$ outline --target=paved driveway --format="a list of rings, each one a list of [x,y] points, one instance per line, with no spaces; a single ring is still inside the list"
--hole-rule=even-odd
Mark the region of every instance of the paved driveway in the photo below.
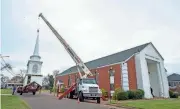
[[[28,94],[26,93],[21,96],[28,104],[29,104],[32,109],[110,109],[109,107],[102,105],[104,104],[89,103],[85,102],[81,102],[78,104],[77,100],[73,100],[65,98],[64,98],[61,100],[59,100],[55,97],[51,95],[45,94],[41,93],[43,94],[32,95],[31,93]]]

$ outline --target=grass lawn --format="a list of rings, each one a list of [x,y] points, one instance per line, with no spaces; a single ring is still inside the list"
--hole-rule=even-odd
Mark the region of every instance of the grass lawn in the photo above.
[[[124,101],[116,102],[112,102],[113,104],[117,104],[118,107],[130,107],[128,108],[133,107],[139,109],[180,109],[180,99],[161,99],[157,100],[140,100]]]
[[[1,94],[12,94],[12,90],[10,89],[0,89]]]
[[[43,90],[40,91],[42,92],[51,92],[48,90],[43,89]]]
[[[14,95],[1,95],[1,109],[30,109],[28,105],[25,103],[27,102],[25,102],[18,96]],[[1,89],[1,93],[4,94],[9,94],[10,93],[11,94],[11,90],[5,89]]]

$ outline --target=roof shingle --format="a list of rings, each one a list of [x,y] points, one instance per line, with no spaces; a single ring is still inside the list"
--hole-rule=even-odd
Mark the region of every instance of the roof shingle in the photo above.
[[[172,73],[174,74],[169,75],[168,77],[168,81],[180,81],[180,75],[178,74]]]
[[[95,68],[103,66],[112,64],[125,61],[127,59],[134,54],[141,51],[143,49],[149,44],[151,43],[147,43],[142,45],[141,45],[125,50],[114,54],[99,58],[100,59],[93,60],[85,63],[86,66],[90,69],[95,69]],[[70,68],[59,74],[58,73],[59,77],[61,75],[65,75],[78,72],[77,68],[78,67],[74,66]]]

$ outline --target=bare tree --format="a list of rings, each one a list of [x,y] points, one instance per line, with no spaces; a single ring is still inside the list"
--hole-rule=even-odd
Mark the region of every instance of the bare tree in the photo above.
[[[23,83],[23,78],[26,72],[26,70],[22,69],[19,70],[21,71],[17,72],[19,73],[15,75],[11,80],[11,81]]]
[[[20,69],[19,73],[17,75],[23,78],[25,76],[26,72],[26,70],[24,69]]]
[[[54,77],[55,76],[59,73],[59,70],[54,70],[53,73]]]
[[[42,86],[46,88],[44,89],[48,89],[49,87],[49,80],[48,76],[45,76],[43,77]]]
[[[44,85],[44,86],[49,84],[49,80],[47,76],[46,75],[43,79],[42,83],[43,82],[42,84]]]

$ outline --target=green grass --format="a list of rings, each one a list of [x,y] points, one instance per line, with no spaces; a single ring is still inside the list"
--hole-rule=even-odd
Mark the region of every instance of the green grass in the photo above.
[[[118,105],[116,106],[123,107],[133,107],[139,109],[179,109],[180,105],[180,99],[162,99],[160,100],[138,100],[126,101],[114,102],[114,101],[111,103],[116,104]]]
[[[26,105],[26,102],[22,100],[19,96],[13,95],[1,95],[1,102],[0,100],[1,104],[1,109],[31,109],[28,105],[27,103]],[[1,94],[10,94],[13,92],[9,89],[1,89],[0,92],[1,90]]]
[[[0,89],[1,94],[12,94],[12,90],[10,89]]]
[[[47,90],[43,89],[43,90],[40,91],[42,92],[49,92],[49,90]]]
[[[1,98],[1,103],[2,109],[30,109],[30,108],[22,99],[17,96],[7,95],[9,96],[2,95]]]

